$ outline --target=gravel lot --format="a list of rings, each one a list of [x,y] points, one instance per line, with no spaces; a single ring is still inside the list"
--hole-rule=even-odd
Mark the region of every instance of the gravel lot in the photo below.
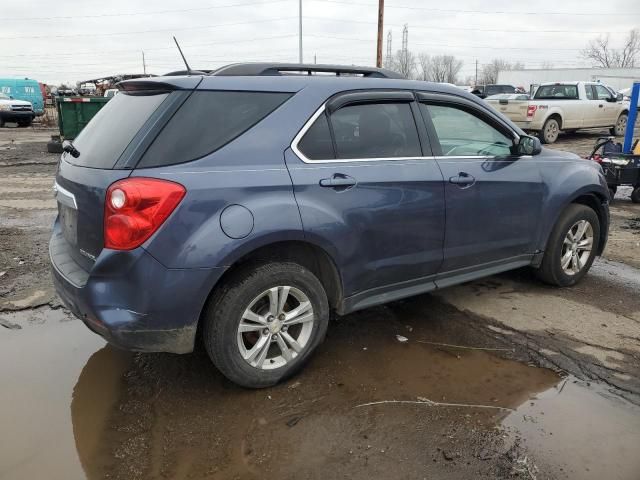
[[[539,283],[525,269],[337,318],[318,354],[300,375],[272,390],[244,391],[225,381],[200,351],[191,355],[133,354],[114,350],[67,313],[56,300],[49,276],[47,242],[56,207],[51,190],[58,156],[46,153],[49,130],[0,128],[0,328],[0,444],[0,479],[123,479],[384,478],[515,478],[637,479],[640,468],[640,207],[630,202],[628,189],[620,189],[611,207],[612,223],[608,248],[579,287],[555,290]],[[553,147],[587,155],[601,131],[563,135]],[[399,343],[397,334],[409,339]]]

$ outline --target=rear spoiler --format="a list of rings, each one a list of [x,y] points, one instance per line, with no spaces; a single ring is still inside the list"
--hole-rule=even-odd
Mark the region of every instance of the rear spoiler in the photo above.
[[[120,82],[116,85],[120,92],[132,95],[150,95],[182,90],[194,90],[200,83],[203,77],[199,76],[193,76],[189,77],[180,77],[171,79],[161,80],[157,76],[156,79],[137,79],[127,80]]]

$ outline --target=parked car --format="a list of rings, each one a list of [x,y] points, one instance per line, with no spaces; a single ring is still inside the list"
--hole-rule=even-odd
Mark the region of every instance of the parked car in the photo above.
[[[631,102],[632,87],[624,89],[623,89],[618,92],[619,93],[623,95],[623,100],[626,101]],[[636,106],[637,109],[640,110],[640,98],[639,96]]]
[[[532,132],[538,135],[543,143],[555,143],[561,131],[572,132],[582,128],[591,128],[602,127],[609,128],[611,135],[622,136],[625,132],[629,109],[629,102],[624,102],[621,94],[616,95],[603,84],[595,82],[557,82],[541,84],[536,90],[532,99],[525,104],[512,105],[500,110],[506,115],[518,126],[527,132]]]
[[[501,94],[495,95],[485,98],[485,102],[486,102],[501,113],[510,118],[527,112],[528,102],[530,98],[529,94],[515,93],[513,94]]]
[[[44,99],[41,90],[40,84],[35,80],[24,78],[0,78],[0,92],[11,97],[15,100],[20,100],[28,102],[31,104],[33,113],[37,116],[44,115]]]
[[[10,96],[0,92],[0,127],[3,127],[6,122],[10,122],[17,123],[19,127],[26,127],[30,126],[35,115],[31,103],[23,100],[17,100]]]
[[[475,96],[449,85],[401,79],[400,75],[383,69],[295,64],[235,64],[211,74],[134,80],[119,83],[120,93],[110,100],[72,143],[66,141],[55,179],[58,212],[49,245],[55,286],[61,299],[90,329],[122,348],[142,351],[187,353],[201,340],[216,367],[231,380],[246,387],[271,386],[299,370],[326,335],[331,311],[343,314],[528,265],[547,283],[565,287],[580,282],[606,244],[609,220],[607,186],[600,167],[573,154],[541,148],[541,144]],[[311,75],[317,72],[342,75]]]
[[[112,88],[114,89],[109,89],[105,90],[103,96],[107,98],[110,98],[114,96],[118,93],[118,89],[116,88]]]
[[[474,86],[471,93],[483,99],[490,96],[503,93],[509,94],[516,93],[516,87],[509,85],[504,85],[491,84],[487,85],[482,85]]]

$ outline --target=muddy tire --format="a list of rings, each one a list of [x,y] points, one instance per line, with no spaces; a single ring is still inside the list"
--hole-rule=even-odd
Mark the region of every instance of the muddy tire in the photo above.
[[[594,260],[599,245],[600,235],[600,226],[598,217],[595,211],[585,205],[570,204],[560,216],[549,238],[540,268],[536,272],[538,277],[546,283],[561,287],[571,286],[579,282],[589,270]]]
[[[23,128],[30,127],[32,123],[32,120],[25,120],[17,122],[19,128]]]
[[[306,362],[325,337],[329,319],[329,307],[327,297],[322,284],[310,271],[295,263],[285,262],[249,265],[234,273],[214,294],[207,306],[203,320],[203,338],[206,350],[216,367],[229,379],[239,385],[250,388],[260,388],[272,386],[296,373]]]
[[[554,143],[557,139],[559,135],[560,130],[560,126],[558,121],[556,117],[552,117],[546,120],[540,133],[540,139],[543,144],[549,144]]]
[[[637,204],[640,203],[640,186],[637,187],[636,186],[632,192],[631,197],[632,202]]]
[[[614,187],[609,186],[611,187],[608,187],[609,195],[609,201],[611,202],[613,201],[617,191],[617,187],[613,186]]]
[[[621,113],[616,122],[615,126],[610,128],[610,134],[616,136],[621,136],[625,135],[628,117],[627,113]]]

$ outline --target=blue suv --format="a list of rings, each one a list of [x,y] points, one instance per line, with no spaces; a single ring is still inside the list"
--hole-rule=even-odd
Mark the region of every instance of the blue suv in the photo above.
[[[569,153],[548,150],[484,102],[454,86],[401,79],[398,74],[383,69],[291,64],[235,64],[207,74],[184,74],[121,82],[120,91],[91,121],[72,144],[67,142],[57,170],[55,187],[59,211],[49,246],[56,289],[64,304],[92,330],[119,347],[139,351],[187,353],[201,340],[217,368],[232,381],[247,387],[271,386],[298,371],[325,336],[331,311],[343,314],[520,267],[532,266],[544,282],[565,287],[580,281],[605,246],[609,222],[607,185],[598,165]]]

